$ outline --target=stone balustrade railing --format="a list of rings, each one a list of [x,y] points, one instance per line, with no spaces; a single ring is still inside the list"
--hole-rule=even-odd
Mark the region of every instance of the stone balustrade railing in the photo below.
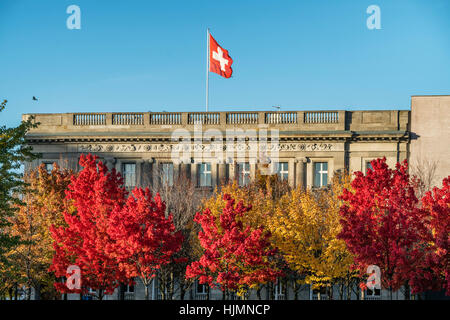
[[[98,113],[66,113],[44,114],[23,114],[23,120],[32,115],[35,117],[35,121],[41,124],[38,128],[32,130],[32,132],[97,131],[112,131],[121,128],[126,128],[130,131],[163,131],[178,127],[193,128],[197,123],[205,127],[216,127],[224,129],[229,126],[242,128],[263,126],[277,128],[281,130],[293,132],[300,131],[341,131],[345,130],[366,131],[407,130],[409,110],[357,111],[341,111],[254,111],[240,112],[236,111],[230,112],[148,112]]]
[[[297,111],[288,111],[284,112],[191,112],[187,113],[177,112],[149,113],[149,124],[154,125],[179,125],[186,124],[191,125],[199,123],[209,125],[218,125],[222,123],[222,116],[225,116],[225,124],[258,124],[260,113],[264,114],[263,115],[264,124],[297,124],[299,117]],[[301,117],[304,123],[315,123],[320,124],[335,123],[339,122],[339,111],[322,111],[320,112],[301,112],[305,116]],[[78,113],[73,115],[73,126],[82,126],[107,125],[107,113]],[[111,113],[112,125],[144,125],[144,117],[145,113]],[[187,123],[183,123],[182,118],[182,114],[187,114]]]

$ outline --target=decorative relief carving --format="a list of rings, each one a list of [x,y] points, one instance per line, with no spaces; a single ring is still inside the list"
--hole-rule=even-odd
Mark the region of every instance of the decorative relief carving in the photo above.
[[[161,152],[184,151],[199,152],[212,152],[221,150],[224,151],[228,150],[231,151],[257,150],[258,146],[257,142],[252,143],[248,143],[224,144],[218,143],[204,144],[194,143],[189,145],[181,143],[177,144],[109,144],[105,145],[99,144],[94,144],[78,145],[78,152]],[[263,143],[259,145],[260,150],[277,151],[336,151],[336,144],[330,143],[281,143],[275,144],[269,143],[265,144]]]

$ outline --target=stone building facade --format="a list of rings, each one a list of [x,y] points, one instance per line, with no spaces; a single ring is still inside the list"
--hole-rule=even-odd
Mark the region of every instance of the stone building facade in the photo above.
[[[291,186],[321,187],[329,183],[333,173],[340,170],[365,171],[373,159],[385,156],[390,167],[406,159],[415,159],[426,155],[427,159],[438,162],[437,170],[440,180],[450,173],[449,132],[450,96],[418,96],[412,98],[412,110],[354,111],[299,111],[205,112],[155,112],[34,114],[35,120],[41,124],[27,134],[27,140],[35,152],[43,154],[41,158],[27,165],[33,167],[43,162],[50,167],[55,161],[61,166],[79,170],[78,159],[81,154],[94,153],[110,168],[114,167],[124,176],[126,187],[145,186],[157,188],[163,171],[165,181],[173,181],[174,176],[183,172],[192,178],[199,190],[210,190],[223,181],[236,178],[243,184],[270,163],[272,172],[287,180]],[[187,295],[188,299],[202,299],[206,296],[201,286],[196,285]],[[129,288],[124,291],[128,298],[143,298],[143,289],[139,284],[131,292]],[[302,299],[314,299],[311,289],[300,294]],[[150,297],[156,299],[158,295],[153,282]],[[283,299],[284,294],[278,285],[276,298]],[[118,299],[118,293],[108,298]],[[30,114],[24,114],[23,119],[29,118]],[[396,293],[394,297],[400,298],[401,293]],[[388,294],[383,292],[375,298]]]
[[[27,136],[28,143],[33,146],[34,151],[42,154],[42,158],[32,163],[33,168],[42,162],[50,164],[57,162],[61,165],[77,170],[79,155],[90,153],[98,155],[110,168],[114,167],[123,174],[130,185],[153,185],[157,183],[156,170],[165,165],[170,176],[185,171],[196,181],[199,187],[212,188],[223,180],[235,178],[238,174],[254,177],[257,171],[263,164],[272,163],[273,169],[293,186],[299,185],[320,187],[327,184],[335,171],[345,169],[352,171],[365,170],[370,160],[385,156],[390,166],[409,157],[409,127],[410,111],[393,110],[389,111],[310,111],[266,112],[224,112],[194,113],[187,112],[171,113],[131,113],[35,114],[35,120],[40,123],[39,127],[30,131]],[[184,146],[191,149],[187,153],[182,150]],[[267,154],[260,153],[264,148]]]

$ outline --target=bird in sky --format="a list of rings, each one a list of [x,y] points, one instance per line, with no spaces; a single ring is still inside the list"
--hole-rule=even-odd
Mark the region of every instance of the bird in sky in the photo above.
[[[34,95],[32,98],[33,101],[38,101],[38,100]]]

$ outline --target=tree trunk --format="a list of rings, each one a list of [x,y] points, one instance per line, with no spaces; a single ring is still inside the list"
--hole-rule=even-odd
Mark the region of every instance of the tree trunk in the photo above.
[[[411,300],[410,291],[410,287],[408,282],[406,282],[404,288],[405,286],[405,292],[404,299],[407,300]]]
[[[186,293],[185,288],[185,282],[184,280],[180,280],[180,300],[184,300],[185,294]]]
[[[174,288],[174,276],[172,271],[170,274],[170,290],[168,299],[171,300],[173,300]]]
[[[326,291],[328,294],[328,300],[332,300],[333,296],[333,288],[331,285],[329,288],[328,286]]]
[[[145,296],[145,300],[148,300],[149,298],[149,286],[148,288],[149,284],[148,283],[144,283]]]
[[[256,292],[258,301],[259,300],[261,300],[261,287],[259,284],[257,291]]]
[[[347,281],[346,293],[347,297],[346,298],[347,300],[351,300],[351,290],[352,282],[349,278]]]
[[[119,286],[119,300],[125,300],[125,285],[121,283]]]
[[[102,301],[104,296],[103,291],[104,293],[103,289],[99,289],[98,299],[101,301]]]
[[[41,300],[41,285],[42,284],[38,283],[35,288],[35,295],[34,300]]]
[[[339,292],[339,300],[343,300],[344,292],[344,282],[343,279],[340,283]]]
[[[300,289],[300,286],[297,282],[295,278],[294,280],[293,286],[294,294],[294,300],[298,300],[298,293]]]

